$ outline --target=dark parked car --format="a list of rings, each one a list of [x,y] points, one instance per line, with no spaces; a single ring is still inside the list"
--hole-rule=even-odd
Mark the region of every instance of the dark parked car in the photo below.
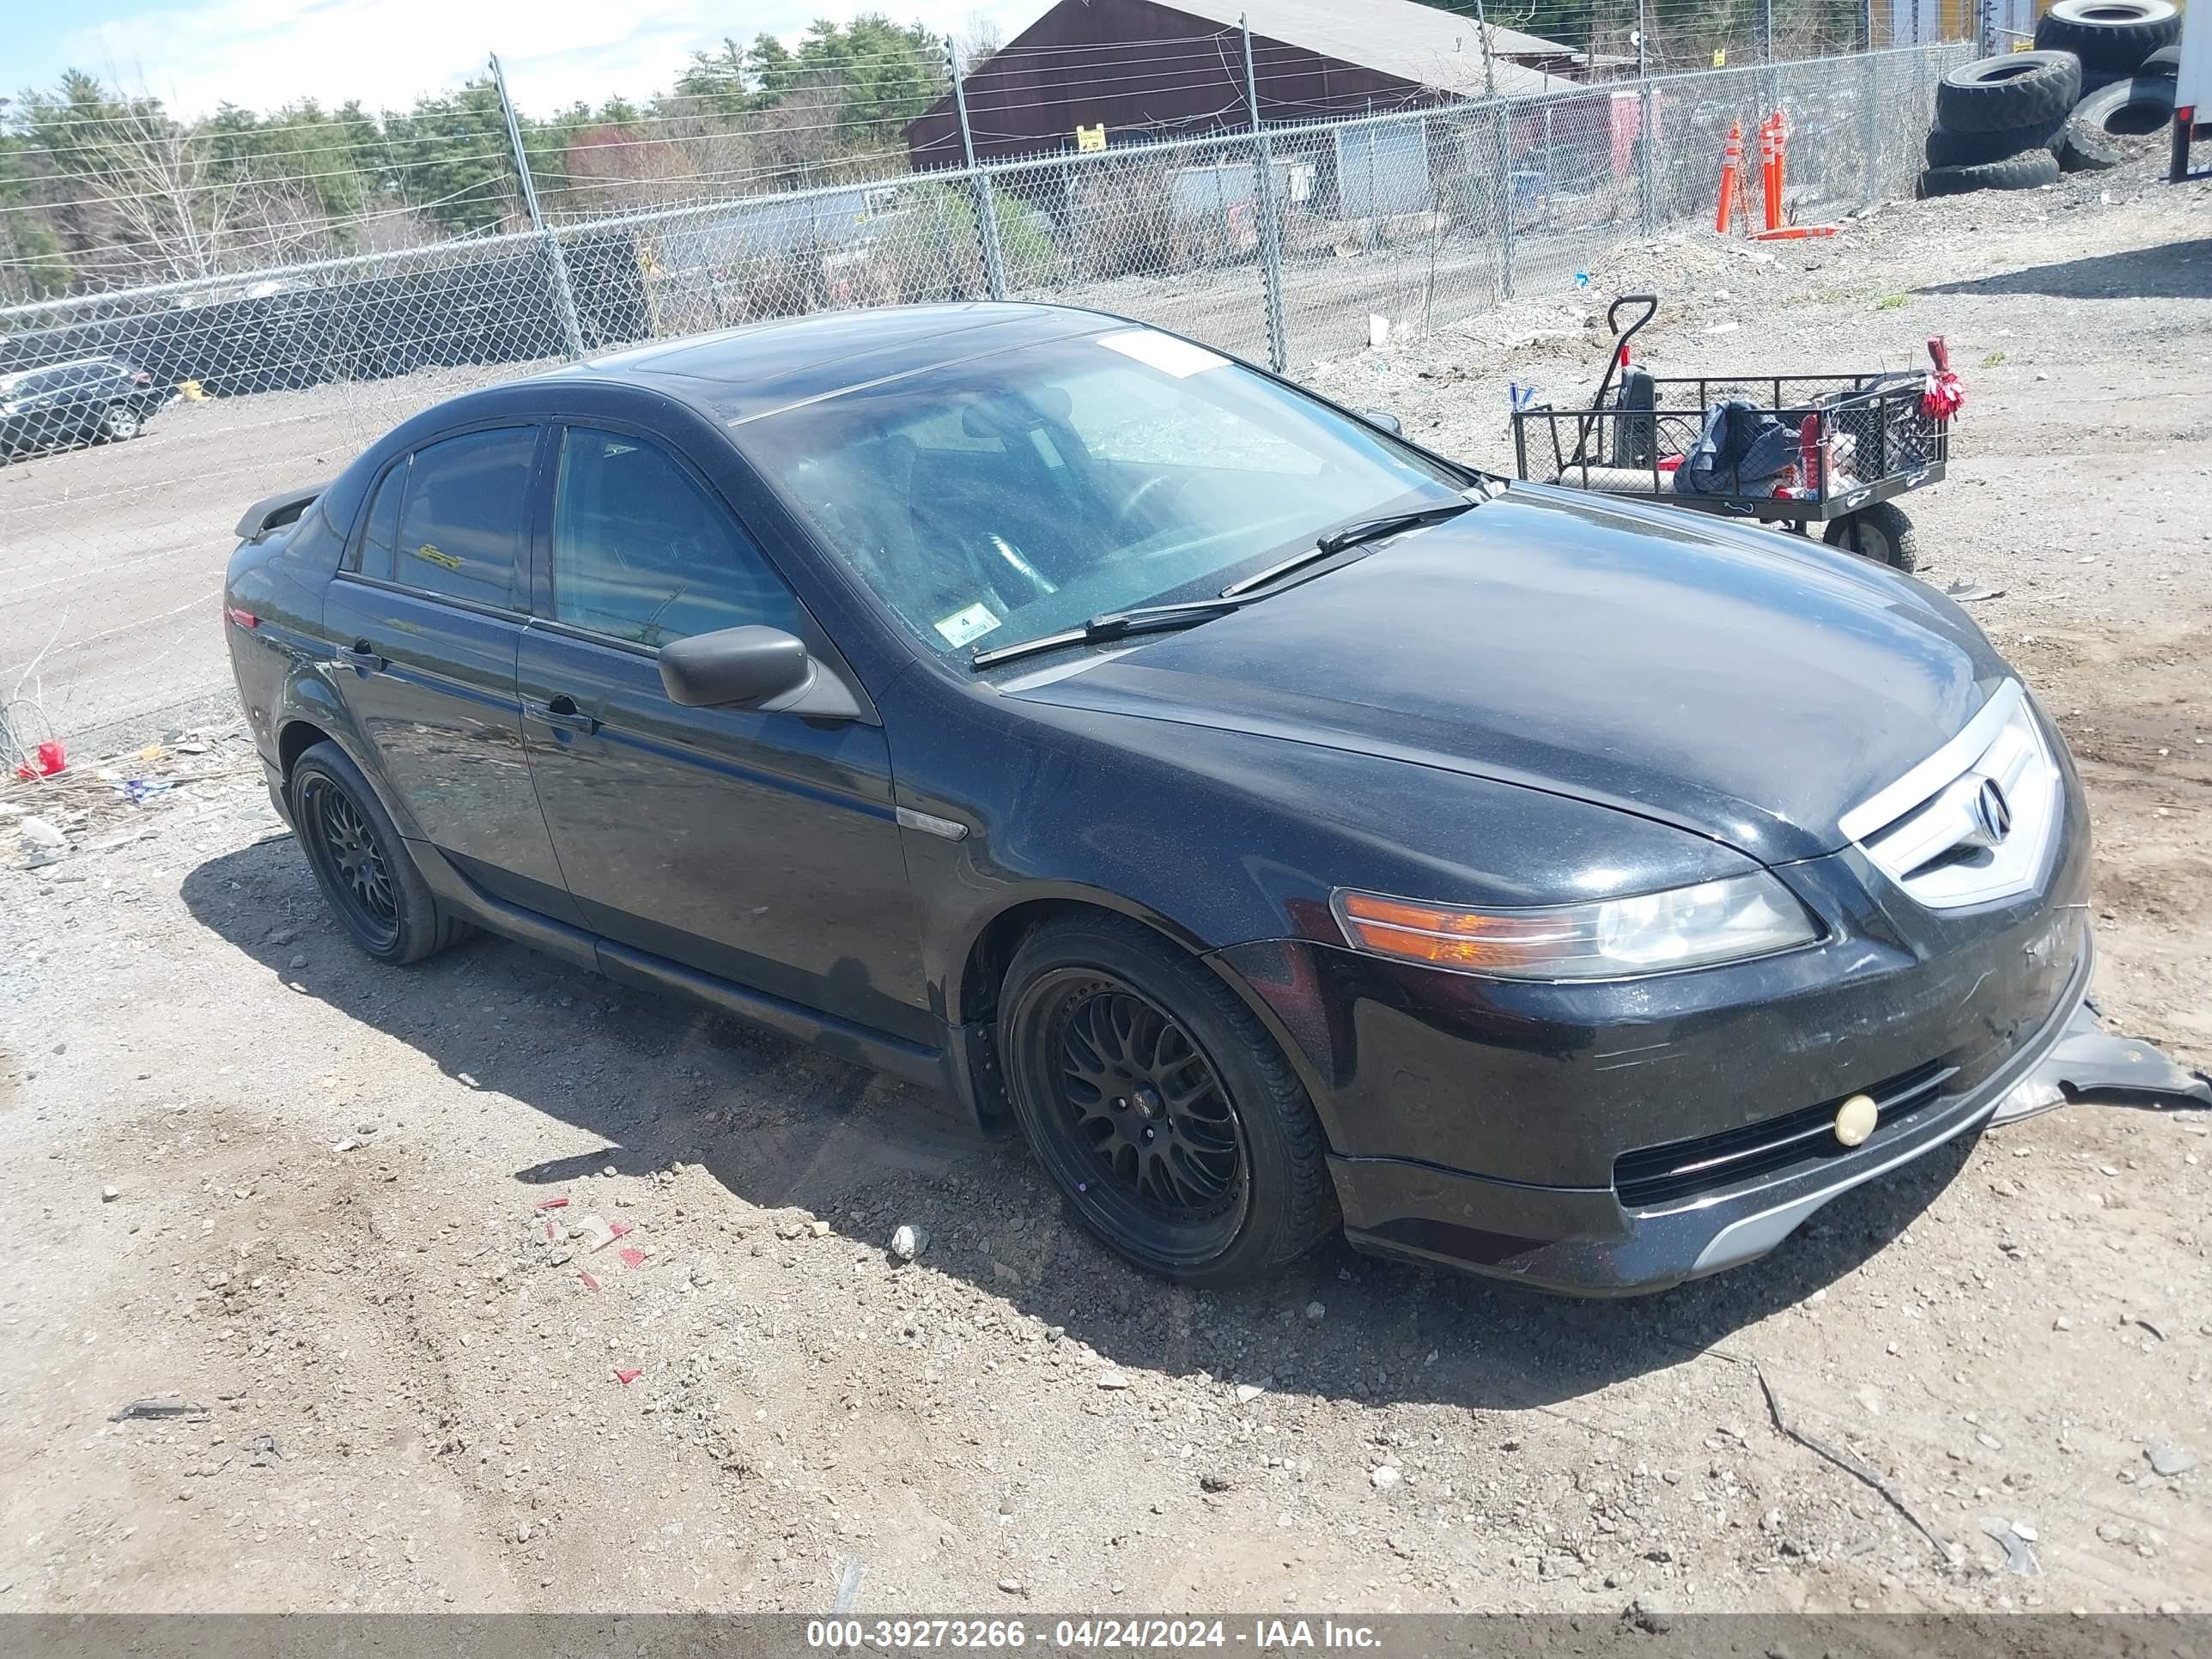
[[[1974,623],[1948,599],[1866,561],[1755,528],[1479,475],[1269,375],[1152,329],[1052,307],[981,305],[820,315],[640,350],[460,397],[406,422],[330,483],[250,510],[228,576],[228,641],[271,787],[344,927],[371,956],[411,963],[479,924],[629,983],[678,991],[961,1098],[988,1128],[1018,1128],[1088,1225],[1137,1263],[1200,1283],[1285,1263],[1341,1222],[1354,1243],[1583,1292],[1655,1288],[1759,1255],[1837,1194],[1980,1127],[2075,1015],[2090,973],[2087,816],[2063,740]]]
[[[0,375],[0,460],[39,450],[103,440],[120,441],[137,436],[146,420],[177,398],[177,388],[157,386],[152,374],[119,356],[98,356]]]

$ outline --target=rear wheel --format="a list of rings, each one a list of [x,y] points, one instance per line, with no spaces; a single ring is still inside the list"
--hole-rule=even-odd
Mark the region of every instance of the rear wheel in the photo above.
[[[442,911],[405,850],[404,842],[365,778],[343,750],[326,740],[310,746],[295,763],[287,787],[293,822],[319,885],[353,942],[368,955],[391,963],[408,963],[427,957],[453,942],[465,925]]]
[[[1914,528],[1909,516],[1893,503],[1883,501],[1828,523],[1822,538],[1827,544],[1851,551],[1905,573],[1915,571],[1918,562]]]
[[[137,435],[142,428],[142,422],[137,412],[125,404],[116,404],[109,407],[104,414],[100,428],[102,436],[112,441],[125,441]]]
[[[1144,1268],[1184,1282],[1212,1285],[1251,1278],[1295,1259],[1334,1225],[1336,1212],[1315,1110],[1282,1053],[1251,1012],[1202,966],[1127,918],[1099,915],[1047,923],[1029,935],[1015,955],[1001,993],[999,1038],[1013,1107],[1032,1150],[1087,1226],[1113,1249]]]

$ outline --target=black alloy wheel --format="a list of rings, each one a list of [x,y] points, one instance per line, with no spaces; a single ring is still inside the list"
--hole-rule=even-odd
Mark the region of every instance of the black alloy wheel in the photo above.
[[[1320,1124],[1304,1085],[1265,1027],[1210,969],[1140,924],[1122,917],[1084,914],[1040,925],[1017,950],[1001,988],[997,1036],[1013,1109],[1033,1152],[1087,1228],[1137,1266],[1186,1283],[1218,1285],[1251,1278],[1291,1261],[1335,1226],[1336,1211]]]
[[[397,827],[361,771],[337,744],[326,740],[312,744],[294,762],[285,787],[289,815],[319,885],[352,942],[374,958],[395,964],[416,962],[447,947],[467,930],[462,918],[445,912],[424,880]]]
[[[1243,1196],[1242,1133],[1218,1075],[1182,1024],[1113,976],[1104,975],[1085,983],[1079,975],[1060,994],[1051,1015],[1059,1093],[1077,1139],[1087,1144],[1105,1179],[1147,1211],[1175,1224],[1200,1224],[1230,1212]]]
[[[349,927],[372,951],[391,948],[398,931],[398,902],[386,856],[364,812],[333,780],[318,775],[305,780],[299,794],[303,819],[301,832],[327,893],[343,911]]]

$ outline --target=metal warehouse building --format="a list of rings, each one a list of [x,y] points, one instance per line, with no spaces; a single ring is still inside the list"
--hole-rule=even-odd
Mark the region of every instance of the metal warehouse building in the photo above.
[[[1524,95],[1559,88],[1562,76],[1587,69],[1587,57],[1569,46],[1494,26],[1489,30],[1492,59],[1487,64],[1474,21],[1407,0],[1063,0],[994,55],[969,65],[963,90],[978,161],[1007,160],[1073,148],[1077,128],[1104,126],[1109,145],[1215,130],[1251,119],[1239,19],[1248,13],[1261,118],[1270,122],[1315,120],[1425,106],[1490,95]],[[916,169],[960,165],[965,159],[954,100],[948,94],[908,125],[908,147]]]

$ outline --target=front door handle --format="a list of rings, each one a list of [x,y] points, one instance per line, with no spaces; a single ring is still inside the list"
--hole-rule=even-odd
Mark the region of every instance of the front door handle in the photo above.
[[[337,648],[333,653],[337,659],[365,673],[379,672],[386,666],[387,659],[375,653],[368,639],[358,639],[349,647]]]
[[[542,704],[525,700],[523,706],[526,713],[539,721],[560,728],[587,733],[595,732],[600,724],[594,717],[582,711],[572,697],[563,693]]]

